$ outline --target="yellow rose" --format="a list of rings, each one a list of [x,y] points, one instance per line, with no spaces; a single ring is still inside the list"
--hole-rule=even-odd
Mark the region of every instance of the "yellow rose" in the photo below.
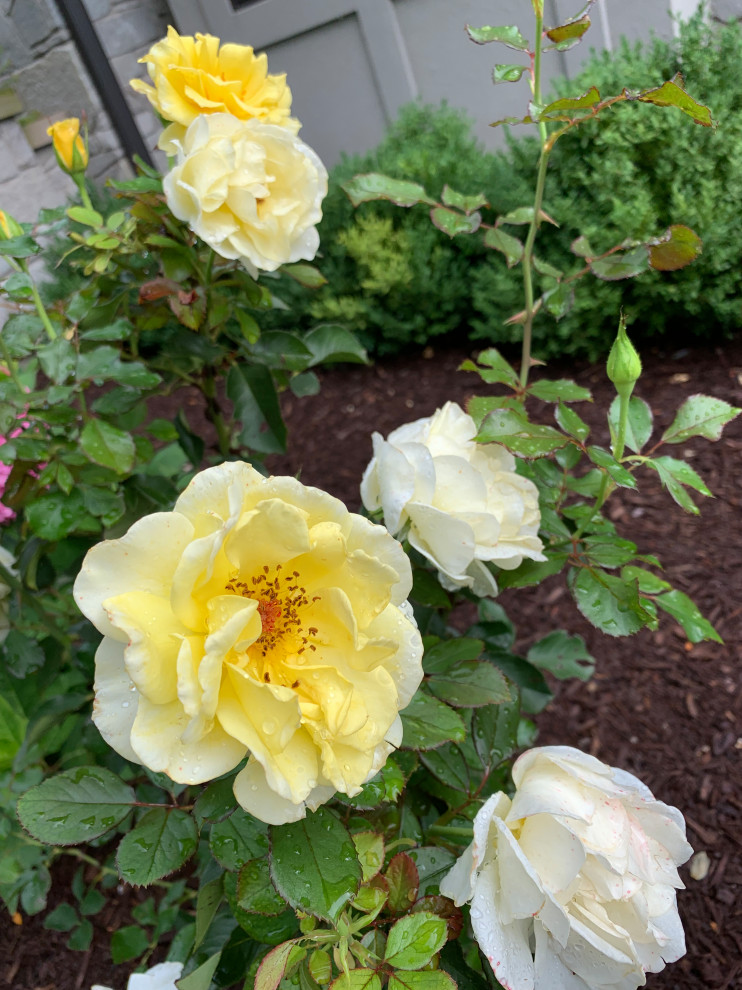
[[[176,166],[164,178],[163,187],[169,208],[222,257],[241,260],[246,266],[272,271],[284,263],[312,259],[320,244],[315,226],[322,218],[321,203],[327,191],[327,172],[317,154],[286,129],[255,120],[243,121],[224,113],[198,117],[189,127],[179,148]]]
[[[12,216],[1,210],[0,211],[0,240],[10,239],[18,236],[22,236],[24,232],[21,226]]]
[[[181,36],[173,27],[169,27],[167,37],[156,44],[140,61],[147,64],[153,87],[138,79],[131,80],[131,85],[136,91],[145,95],[161,116],[172,123],[162,134],[158,146],[169,153],[173,153],[173,142],[181,140],[187,127],[199,115],[226,112],[241,120],[255,119],[285,127],[295,134],[300,128],[300,122],[290,117],[291,92],[286,84],[285,75],[268,75],[266,54],[255,55],[252,47],[234,44],[220,45],[219,39],[211,35]]]
[[[71,175],[84,172],[87,167],[89,159],[87,143],[80,134],[80,120],[76,118],[69,118],[52,124],[46,131],[52,137],[53,145],[58,163],[63,170]]]
[[[89,551],[75,585],[76,603],[104,636],[96,657],[94,720],[105,739],[121,755],[183,783],[202,783],[234,769],[249,752],[249,759],[233,783],[236,799],[248,812],[274,825],[299,819],[340,791],[352,796],[379,770],[403,734],[398,712],[409,703],[422,677],[422,642],[405,598],[411,587],[411,567],[400,545],[382,528],[349,511],[334,497],[287,477],[265,478],[245,463],[232,462],[200,472],[179,498],[173,511],[142,517],[121,539],[103,542]]]

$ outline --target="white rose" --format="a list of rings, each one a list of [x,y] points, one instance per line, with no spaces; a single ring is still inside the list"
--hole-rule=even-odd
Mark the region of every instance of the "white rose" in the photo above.
[[[518,568],[524,557],[544,561],[538,532],[540,520],[537,489],[533,483],[515,473],[515,458],[501,445],[475,443],[476,423],[456,403],[448,402],[432,416],[395,429],[385,441],[377,432],[373,434],[374,456],[364,474],[360,491],[365,508],[370,511],[382,508],[386,527],[396,536],[409,526],[406,536],[411,545],[438,567],[441,583],[449,590],[468,586],[479,596],[497,593],[497,585],[485,561],[507,570]]]
[[[132,974],[127,984],[127,990],[176,990],[176,981],[182,976],[183,964],[179,962],[164,962],[156,965],[142,974]],[[111,990],[109,988],[96,984],[90,990]]]
[[[681,812],[656,800],[647,787],[632,775],[569,747],[542,747],[527,752],[517,760],[512,771],[516,790],[512,801],[502,792],[490,797],[474,819],[474,841],[441,884],[441,892],[459,904],[470,901],[473,932],[501,984],[511,990],[632,990],[645,985],[646,972],[658,972],[685,953],[684,935],[676,906],[676,888],[684,888],[676,868],[691,856]]]
[[[327,172],[317,154],[286,128],[254,119],[240,120],[227,112],[198,116],[189,126],[179,147],[176,166],[164,177],[163,187],[169,208],[222,257],[241,260],[247,267],[273,271],[284,263],[313,259],[320,244],[316,225],[322,219],[321,204],[327,192]]]

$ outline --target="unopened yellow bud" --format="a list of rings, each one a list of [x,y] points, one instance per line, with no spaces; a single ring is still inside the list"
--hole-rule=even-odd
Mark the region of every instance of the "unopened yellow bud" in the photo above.
[[[52,124],[46,131],[52,138],[54,149],[59,166],[71,176],[85,171],[88,165],[89,157],[87,141],[80,133],[80,120],[76,118],[69,118]]]
[[[20,224],[10,215],[0,209],[0,240],[5,240],[24,235],[24,231]]]
[[[607,362],[607,375],[616,387],[618,395],[630,395],[636,382],[640,377],[642,369],[641,360],[638,353],[626,333],[625,317],[621,314],[617,336],[610,351]]]

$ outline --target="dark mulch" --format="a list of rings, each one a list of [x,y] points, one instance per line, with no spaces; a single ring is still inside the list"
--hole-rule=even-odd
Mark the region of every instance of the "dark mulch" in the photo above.
[[[742,985],[742,827],[742,742],[740,677],[742,648],[742,518],[740,514],[742,477],[742,418],[738,419],[717,444],[694,439],[672,453],[688,458],[717,497],[703,501],[701,518],[687,516],[661,490],[655,476],[640,476],[640,491],[616,495],[609,509],[621,532],[664,561],[668,580],[695,600],[722,635],[726,644],[690,644],[669,616],[662,619],[659,631],[616,641],[597,632],[578,614],[559,576],[536,588],[506,591],[499,598],[520,630],[519,646],[525,647],[556,627],[582,634],[599,662],[592,682],[555,683],[556,700],[538,719],[541,743],[573,744],[639,775],[661,800],[678,806],[685,814],[693,847],[707,852],[711,866],[705,879],[693,880],[682,870],[688,889],[678,895],[689,947],[684,959],[648,980],[648,987],[667,990],[731,990]],[[372,368],[350,367],[322,373],[322,393],[316,397],[284,400],[290,440],[288,455],[272,460],[272,471],[299,474],[305,483],[323,487],[357,509],[359,480],[371,454],[371,431],[386,434],[399,424],[430,413],[449,398],[464,403],[471,394],[487,394],[474,375],[456,372],[465,352],[447,351],[429,357],[409,357]],[[24,919],[20,927],[4,921],[0,935],[0,979],[15,990],[72,990],[99,981],[124,990],[126,967],[111,966],[106,932],[125,922],[139,895],[127,888],[113,901],[109,913],[98,917],[93,951],[85,955],[64,951],[65,936],[44,931],[38,918]],[[651,404],[658,427],[665,427],[684,397],[701,391],[742,405],[742,340],[720,349],[645,354],[645,375],[637,392]],[[594,391],[595,406],[580,406],[580,414],[594,426],[594,443],[609,444],[603,414],[613,395],[600,366],[549,367],[551,377],[571,376]],[[61,890],[51,903],[65,898]]]

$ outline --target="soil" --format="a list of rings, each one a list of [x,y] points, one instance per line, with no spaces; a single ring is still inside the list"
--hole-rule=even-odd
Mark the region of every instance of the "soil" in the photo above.
[[[620,532],[663,561],[668,581],[695,600],[726,642],[691,645],[674,621],[664,616],[657,633],[642,632],[629,639],[610,639],[592,628],[577,611],[559,575],[536,588],[505,591],[499,598],[520,631],[518,646],[524,648],[557,627],[582,635],[599,663],[591,682],[554,682],[555,700],[537,719],[542,744],[571,744],[632,772],[646,782],[658,798],[683,810],[694,850],[708,854],[710,867],[703,879],[691,879],[687,866],[680,870],[687,887],[678,898],[689,947],[685,957],[647,980],[653,990],[731,990],[742,987],[742,765],[742,519],[741,510],[742,416],[715,443],[694,439],[673,452],[688,459],[717,497],[703,500],[701,518],[687,515],[662,491],[655,475],[641,475],[639,492],[622,490],[608,506]],[[359,480],[371,454],[371,431],[385,434],[402,423],[429,414],[449,399],[464,403],[471,394],[488,394],[475,375],[456,371],[468,352],[450,350],[402,358],[372,367],[343,367],[321,373],[322,393],[301,400],[285,395],[283,405],[289,429],[289,453],[269,463],[275,473],[300,473],[301,481],[326,489],[357,509]],[[109,932],[131,922],[130,911],[147,894],[121,886],[104,911],[93,919],[97,933],[87,954],[65,950],[66,935],[44,930],[39,917],[0,922],[0,985],[20,990],[86,990],[94,981],[124,990],[129,967],[112,965],[108,948]],[[636,392],[651,404],[657,428],[667,427],[683,398],[700,391],[742,405],[742,339],[722,348],[645,355],[645,373]],[[572,377],[592,390],[596,403],[579,407],[580,414],[594,427],[593,442],[608,445],[604,411],[614,395],[601,365],[549,366],[549,377]],[[57,869],[50,905],[63,901],[74,868],[66,858]],[[198,421],[200,411],[194,398],[186,401],[189,418]]]

